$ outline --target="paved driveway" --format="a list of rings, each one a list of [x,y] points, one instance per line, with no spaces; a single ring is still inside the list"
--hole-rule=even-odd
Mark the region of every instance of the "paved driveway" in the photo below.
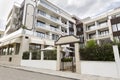
[[[10,68],[2,67],[0,65],[0,80],[73,80],[75,79],[62,78],[64,77],[55,76],[44,74],[40,73],[42,74],[38,73],[32,72],[20,70]]]

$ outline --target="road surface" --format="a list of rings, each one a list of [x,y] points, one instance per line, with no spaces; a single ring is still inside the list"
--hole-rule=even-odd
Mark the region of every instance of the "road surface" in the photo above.
[[[29,71],[19,70],[11,68],[4,67],[0,66],[0,80],[74,80],[76,79],[71,79],[57,76],[50,75],[39,73],[31,72]]]

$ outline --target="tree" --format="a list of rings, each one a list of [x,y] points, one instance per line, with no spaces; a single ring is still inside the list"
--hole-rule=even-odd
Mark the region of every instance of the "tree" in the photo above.
[[[94,41],[96,40],[91,40],[87,42],[86,47],[87,48],[89,48],[97,46],[96,42]]]

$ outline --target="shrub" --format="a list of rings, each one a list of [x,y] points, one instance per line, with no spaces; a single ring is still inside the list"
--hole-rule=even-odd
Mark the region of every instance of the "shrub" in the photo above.
[[[87,48],[94,47],[97,45],[95,41],[93,40],[91,40],[87,42],[86,46]]]
[[[73,59],[71,58],[62,58],[61,61],[64,62],[72,62]]]
[[[87,47],[80,49],[80,54],[81,60],[86,60],[99,61],[114,61],[114,56],[112,46],[112,44],[105,44],[100,46],[96,45],[95,45],[91,47]]]

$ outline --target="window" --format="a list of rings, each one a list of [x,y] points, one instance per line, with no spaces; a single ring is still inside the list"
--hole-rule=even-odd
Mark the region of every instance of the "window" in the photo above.
[[[37,21],[37,26],[44,27],[45,27],[45,23],[41,21]]]
[[[120,41],[120,36],[115,36],[114,39],[117,43],[118,42]]]
[[[113,32],[116,31],[117,31],[117,27],[115,23],[114,25],[112,25]]]
[[[91,25],[89,25],[88,28],[88,30],[91,30],[95,29],[95,24]]]
[[[6,55],[7,53],[7,47],[4,47],[3,50],[3,55]]]
[[[96,34],[94,33],[90,34],[89,35],[89,39],[92,39],[96,37]]]
[[[52,34],[52,40],[56,40],[60,37],[58,35]]]
[[[16,47],[15,53],[16,55],[19,54],[20,44],[18,43],[17,42]]]
[[[120,31],[120,23],[117,24],[118,31]]]
[[[37,11],[37,12],[42,15],[45,16],[46,16],[46,13],[44,11],[40,10]]]
[[[118,23],[113,25],[112,26],[113,32],[120,31],[120,23]]]
[[[100,33],[99,31],[100,35],[104,35],[102,36],[107,35],[109,34],[109,31],[107,30],[103,31],[100,31]]]
[[[105,21],[98,24],[101,26],[102,27],[107,26],[107,21]]]
[[[73,23],[71,22],[69,22],[69,27],[73,28]]]
[[[8,55],[12,55],[14,51],[14,46],[13,45],[9,45],[8,48]]]
[[[55,21],[59,20],[58,19],[57,17],[51,15],[51,19]]]
[[[37,33],[37,37],[44,38],[45,38],[45,33],[41,32],[35,32]]]
[[[0,55],[2,55],[2,48],[0,48]]]
[[[40,60],[41,58],[41,45],[37,44],[30,44],[29,49],[29,50],[32,54],[32,60]]]

